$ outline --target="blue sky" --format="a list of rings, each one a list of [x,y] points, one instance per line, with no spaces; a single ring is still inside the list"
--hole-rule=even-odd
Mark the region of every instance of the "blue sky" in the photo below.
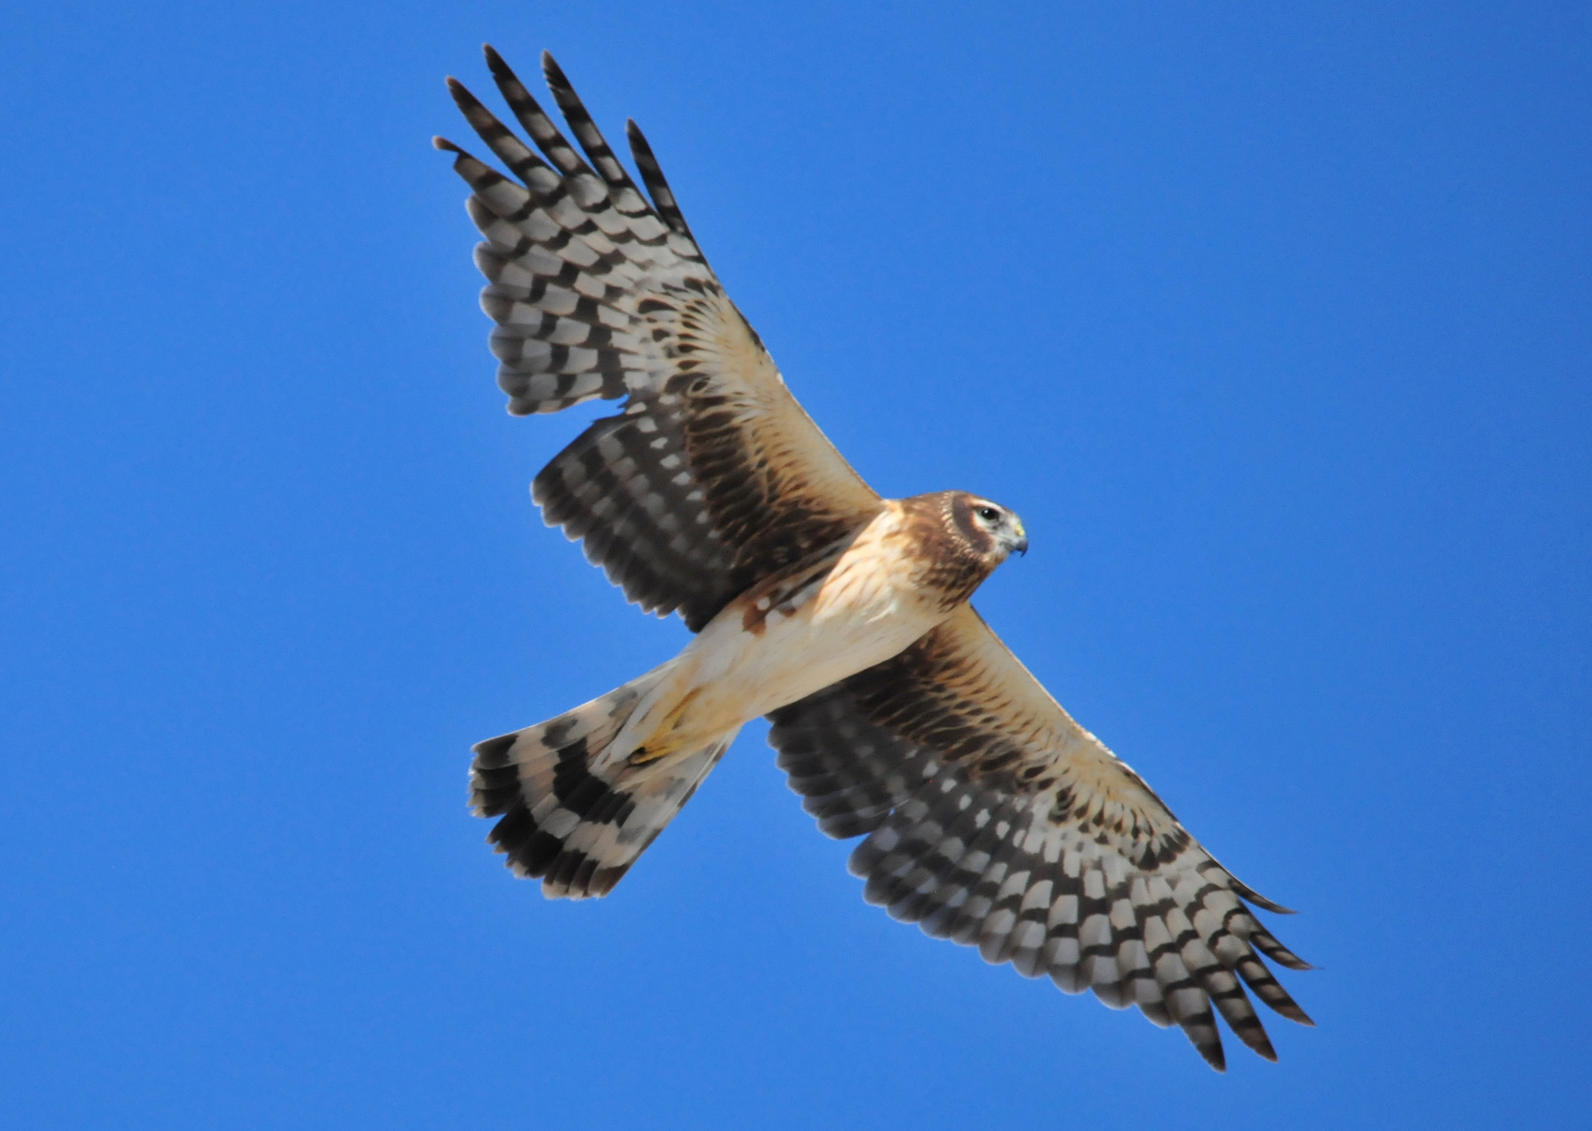
[[[1588,728],[1592,681],[1592,16],[1585,5],[1040,5],[808,4],[753,13],[743,4],[66,4],[7,12],[0,274],[7,408],[0,416],[0,692],[4,1038],[0,1101],[14,1126],[1217,1126],[1553,1125],[1585,1113]],[[526,483],[578,429],[576,417],[509,419],[493,380],[461,186],[428,137],[466,134],[441,84],[449,72],[487,94],[483,39],[528,73],[550,47],[612,138],[632,114],[645,128],[708,255],[811,413],[858,469],[886,494],[965,486],[1017,509],[1034,547],[984,587],[979,608],[1060,701],[1140,771],[1238,876],[1302,913],[1270,925],[1321,970],[1285,978],[1319,1027],[1271,1024],[1279,1065],[1232,1051],[1228,1075],[1210,1074],[1182,1037],[984,963],[873,910],[781,779],[759,723],[608,901],[553,905],[503,871],[464,805],[469,744],[579,703],[671,655],[685,630],[633,610],[529,505]]]

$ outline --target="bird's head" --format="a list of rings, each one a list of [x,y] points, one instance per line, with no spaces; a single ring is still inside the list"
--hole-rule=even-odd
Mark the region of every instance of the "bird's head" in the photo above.
[[[952,500],[951,512],[956,525],[978,553],[991,560],[991,568],[1003,561],[1012,553],[1025,554],[1028,548],[1028,541],[1023,523],[1013,511],[988,499],[965,493],[958,493]]]

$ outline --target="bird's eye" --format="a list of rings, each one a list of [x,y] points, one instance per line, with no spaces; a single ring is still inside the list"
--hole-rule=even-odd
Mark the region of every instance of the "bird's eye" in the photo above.
[[[995,522],[999,517],[999,512],[996,508],[986,505],[977,507],[976,512],[979,518],[987,522]]]

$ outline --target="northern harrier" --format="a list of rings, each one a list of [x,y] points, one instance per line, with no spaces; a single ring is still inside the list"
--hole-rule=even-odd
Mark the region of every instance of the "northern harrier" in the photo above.
[[[675,611],[697,636],[674,660],[554,719],[477,744],[471,779],[474,811],[498,819],[489,837],[516,873],[540,878],[547,897],[606,895],[687,800],[749,719],[767,714],[780,765],[825,834],[863,838],[850,859],[869,899],[930,934],[978,946],[982,956],[1119,1008],[1134,1004],[1156,1025],[1178,1024],[1214,1068],[1225,1066],[1213,1006],[1248,1047],[1273,1060],[1276,1055],[1242,986],[1285,1017],[1310,1022],[1258,957],[1305,970],[1245,906],[1284,911],[1236,879],[1194,840],[1141,778],[1070,717],[1012,655],[967,602],[979,583],[1028,540],[1018,516],[991,500],[955,491],[883,500],[854,472],[789,394],[769,354],[709,268],[648,145],[632,121],[626,131],[646,194],[630,179],[550,55],[542,58],[547,83],[585,157],[575,150],[500,57],[487,47],[487,64],[533,150],[453,79],[448,84],[465,119],[513,176],[512,180],[441,138],[472,193],[467,209],[484,238],[474,259],[488,281],[481,297],[511,414],[550,413],[594,398],[623,399],[622,411],[593,423],[536,476],[532,492],[548,523],[562,528],[632,601],[661,616]]]

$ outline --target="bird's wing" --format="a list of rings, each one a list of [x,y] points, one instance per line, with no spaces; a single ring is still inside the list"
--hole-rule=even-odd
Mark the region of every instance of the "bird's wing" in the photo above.
[[[551,56],[542,56],[547,83],[585,157],[573,146],[492,48],[485,51],[497,86],[534,149],[503,124],[455,79],[448,84],[466,120],[513,176],[506,177],[447,140],[435,144],[455,154],[454,168],[473,189],[467,208],[483,236],[475,261],[488,280],[480,301],[496,324],[490,340],[511,414],[552,412],[592,399],[627,399],[621,413],[596,421],[537,475],[532,491],[549,524],[561,526],[632,600],[661,615],[676,610],[694,631],[748,585],[856,530],[881,504],[790,395],[762,342],[728,297],[698,247],[649,146],[632,121],[627,130],[646,194],[637,189]]]
[[[1284,912],[1236,879],[1192,838],[1142,779],[1064,711],[968,605],[900,655],[774,713],[770,740],[805,807],[832,837],[866,836],[851,855],[851,870],[866,879],[865,898],[932,935],[975,945],[991,963],[1010,962],[1026,976],[1047,975],[1068,993],[1089,989],[1113,1008],[1135,1005],[1157,1025],[1178,1024],[1214,1068],[1225,1064],[1212,1006],[1246,1045],[1271,1060],[1276,1054],[1241,984],[1276,1011],[1303,1024],[1310,1021],[1256,954],[1295,970],[1309,967],[1273,938],[1244,903]]]

